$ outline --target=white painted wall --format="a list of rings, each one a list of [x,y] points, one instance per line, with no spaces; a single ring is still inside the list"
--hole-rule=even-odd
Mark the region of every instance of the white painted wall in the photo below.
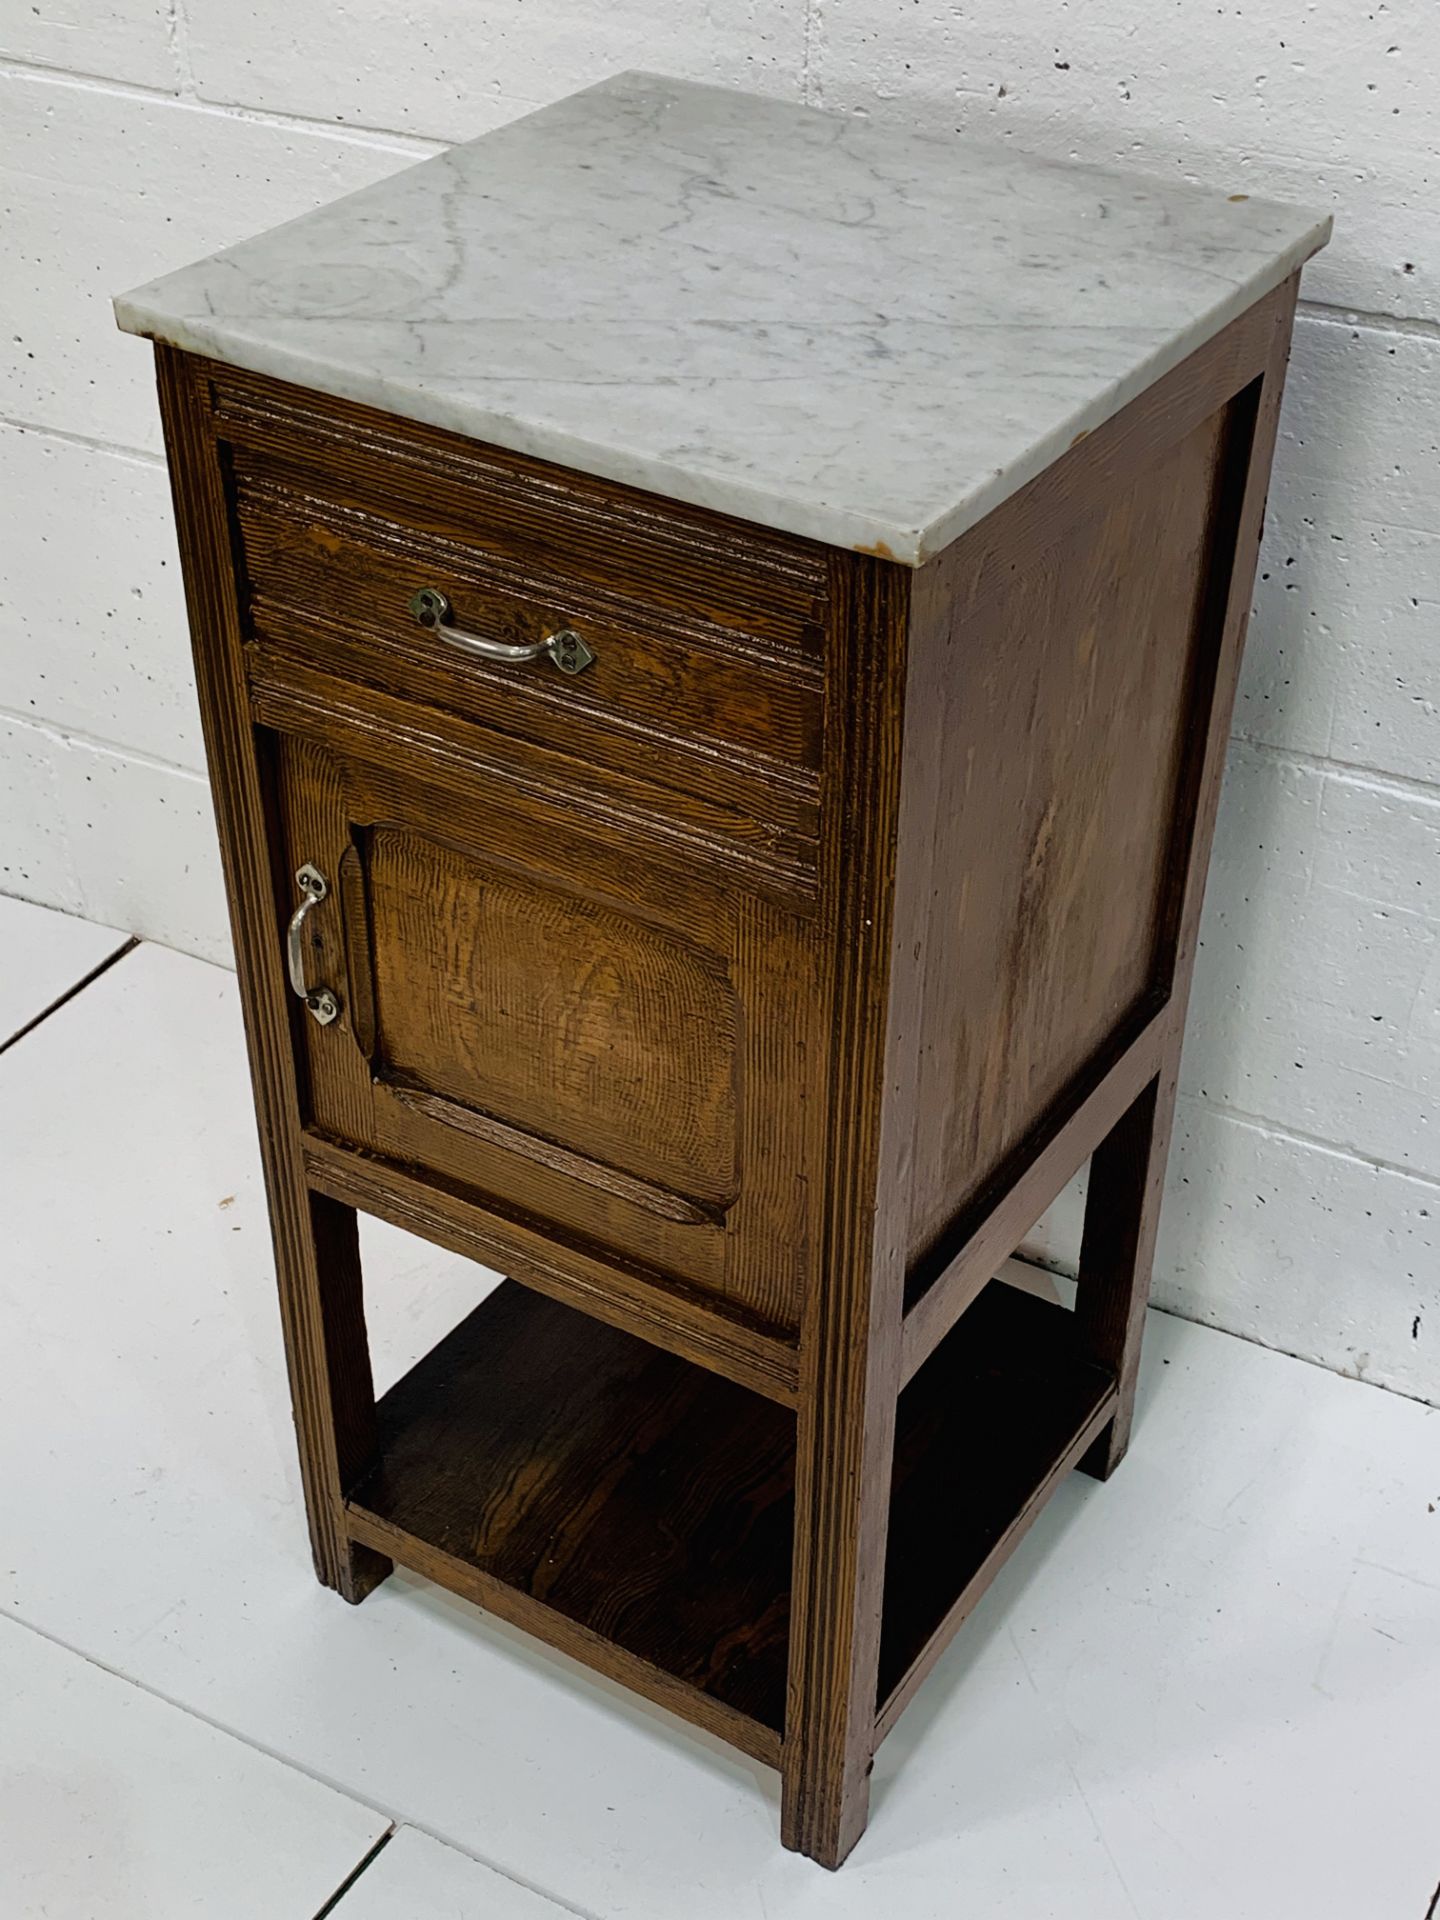
[[[1440,1404],[1440,207],[1440,13],[1431,0],[1248,0],[731,0],[349,0],[0,0],[0,90],[6,242],[0,335],[0,887],[217,958],[227,949],[146,350],[113,330],[108,296],[628,64],[738,83],[895,124],[981,133],[1035,149],[1332,206],[1337,236],[1308,274],[1206,919],[1156,1292],[1174,1309]],[[1076,1247],[1073,1195],[1035,1235],[1035,1250],[1063,1267]]]

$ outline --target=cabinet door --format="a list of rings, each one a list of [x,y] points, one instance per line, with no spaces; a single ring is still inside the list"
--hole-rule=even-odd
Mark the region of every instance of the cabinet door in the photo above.
[[[440,775],[385,765],[384,748],[273,735],[276,795],[289,876],[307,865],[325,876],[325,895],[304,914],[300,945],[306,986],[331,991],[340,1011],[327,1025],[301,1015],[308,1124],[334,1139],[427,1175],[585,1255],[722,1303],[752,1325],[777,1332],[796,1329],[811,1257],[812,1116],[819,1103],[806,1098],[817,1058],[813,922],[792,907],[732,881],[724,867],[595,819],[535,792],[524,794],[461,765]]]

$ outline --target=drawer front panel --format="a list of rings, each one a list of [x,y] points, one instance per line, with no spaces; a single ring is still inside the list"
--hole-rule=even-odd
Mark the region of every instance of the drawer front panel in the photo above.
[[[370,759],[371,743],[333,731],[323,745],[312,737],[270,735],[279,827],[292,873],[309,862],[334,885],[306,919],[305,981],[335,994],[340,1015],[324,1026],[297,1012],[308,1124],[331,1138],[442,1181],[489,1211],[542,1231],[580,1263],[611,1262],[663,1294],[678,1289],[755,1329],[789,1337],[797,1330],[815,1241],[811,1209],[819,1185],[806,1080],[816,1060],[816,923],[717,876],[670,866],[665,848],[631,847],[622,884],[607,886],[607,851],[578,834],[558,838],[475,773],[440,788],[402,780]]]
[[[428,540],[377,516],[306,499],[295,481],[259,480],[242,471],[236,485],[236,508],[249,585],[249,630],[259,645],[298,648],[333,670],[433,700],[449,710],[563,745],[606,724],[621,732],[620,752],[659,764],[668,756],[680,771],[719,751],[758,781],[819,774],[822,704],[819,668],[810,658],[743,648],[737,637],[715,632],[699,639],[649,612],[561,579],[517,579],[462,548]],[[596,657],[581,673],[566,676],[545,656],[519,664],[483,658],[448,637],[456,628],[503,645],[526,645],[566,627],[578,631]],[[453,621],[433,631],[417,621],[409,602],[419,589],[439,590],[451,604]]]

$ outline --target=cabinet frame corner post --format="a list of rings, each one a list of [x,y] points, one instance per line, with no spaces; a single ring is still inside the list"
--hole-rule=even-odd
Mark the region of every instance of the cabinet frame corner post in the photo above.
[[[305,1510],[317,1579],[356,1604],[393,1570],[388,1558],[350,1539],[344,1513],[344,1493],[370,1461],[375,1443],[375,1401],[365,1320],[355,1211],[309,1188],[303,1160],[291,997],[282,978],[280,949],[256,903],[279,898],[280,887],[244,673],[225,487],[198,387],[204,364],[173,348],[156,345],[156,373],[207,760],[209,768],[255,1104]]]
[[[1202,911],[1258,559],[1299,291],[1298,273],[1276,289],[1258,311],[1268,328],[1250,382],[1236,397],[1238,417],[1230,429],[1242,444],[1229,494],[1218,503],[1206,615],[1219,632],[1209,697],[1196,701],[1203,724],[1185,779],[1169,886],[1173,933],[1165,1009],[1166,1031],[1159,1070],[1096,1147],[1090,1165],[1079,1265],[1076,1308],[1087,1349],[1118,1378],[1118,1403],[1113,1417],[1078,1464],[1091,1476],[1107,1480],[1126,1455],[1131,1436],[1143,1336],[1179,1085],[1181,1055]]]
[[[831,568],[837,723],[831,730],[826,770],[831,806],[823,853],[830,922],[828,1143],[821,1257],[802,1329],[790,1672],[782,1769],[784,1843],[833,1869],[840,1865],[865,1829],[874,1746],[887,1523],[904,1309],[906,1172],[918,1045],[918,934],[926,881],[919,865],[897,868],[897,855],[927,798],[924,779],[905,779],[907,723],[913,735],[925,704],[907,695],[913,593],[910,573],[868,556],[837,554]]]

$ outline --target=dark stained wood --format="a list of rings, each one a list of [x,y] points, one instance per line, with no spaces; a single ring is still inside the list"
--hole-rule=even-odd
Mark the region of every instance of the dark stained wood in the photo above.
[[[380,1401],[378,1467],[351,1490],[351,1505],[550,1610],[558,1644],[565,1645],[561,1621],[573,1622],[779,1735],[783,1726],[794,1454],[793,1415],[724,1380],[506,1281]]]
[[[1099,1478],[1108,1478],[1127,1447],[1134,1390],[1178,1073],[1178,1062],[1172,1055],[1098,1146],[1091,1160],[1077,1291],[1076,1316],[1087,1351],[1123,1383],[1116,1416],[1104,1438],[1082,1464]]]
[[[196,361],[201,403],[211,408],[212,429],[243,467],[275,463],[293,490],[323,504],[399,523],[417,540],[452,543],[468,568],[494,567],[499,584],[532,594],[542,606],[581,592],[603,595],[615,608],[647,609],[676,628],[760,658],[820,657],[824,649],[827,551],[813,543],[592,477],[227,366]]]
[[[431,1546],[411,1532],[358,1508],[350,1512],[350,1536],[359,1546],[402,1562],[408,1568],[601,1674],[772,1767],[781,1767],[783,1744],[775,1731],[624,1649],[598,1631],[556,1613],[546,1605],[502,1583],[468,1561]]]
[[[591,902],[495,874],[452,848],[390,824],[369,829],[362,861],[373,928],[380,1055],[394,1078],[477,1108],[519,1132],[584,1146],[585,1156],[652,1183],[658,1191],[710,1202],[721,1212],[734,1198],[737,1181],[737,1128],[732,1065],[737,1042],[738,1004],[723,960]]]
[[[913,954],[929,898],[924,859],[896,867],[901,839],[923,851],[920,823],[931,801],[933,761],[917,739],[916,770],[902,819],[904,744],[927,726],[925,700],[915,699],[905,720],[910,577],[878,561],[837,557],[832,595],[836,719],[829,730],[822,874],[832,948],[829,1011],[835,1038],[830,1052],[825,1210],[819,1281],[810,1294],[802,1330],[798,1431],[795,1586],[782,1818],[783,1841],[833,1869],[848,1855],[866,1823],[895,1408],[899,1385],[905,1256],[906,1156],[919,1048]]]
[[[1190,816],[1197,788],[1191,738],[1232,690],[1238,656],[1216,629],[1214,579],[1230,580],[1235,485],[1257,471],[1246,431],[1255,388],[1294,305],[1293,282],[1254,309],[914,577],[904,600],[859,618],[869,644],[851,645],[844,577],[833,591],[830,752],[843,772],[822,789],[821,896],[836,924],[828,1220],[820,1292],[802,1332],[797,1577],[791,1689],[797,1717],[786,1761],[785,1840],[835,1866],[863,1829],[870,1752],[855,1706],[877,1663],[876,1561],[884,1551],[893,1395],[983,1281],[981,1256],[999,1262],[1136,1097],[1136,1077],[1174,1066],[1190,958],[1174,903],[1208,855],[1208,839]],[[1132,1393],[1150,1242],[1126,1271],[1119,1413]],[[938,1280],[942,1294],[907,1336],[900,1305],[915,1311]],[[1058,1474],[1090,1440],[1082,1430],[1051,1465]],[[904,656],[903,692],[872,704]],[[881,773],[897,750],[904,770],[899,792]],[[806,1484],[807,1440],[815,1449],[813,1488]]]
[[[352,1534],[628,1684],[775,1765],[783,1758],[795,1455],[794,1418],[706,1372],[504,1282],[380,1401],[378,1465],[352,1490],[345,1519]],[[1114,1408],[1114,1378],[1086,1360],[1073,1316],[997,1281],[936,1353],[899,1400],[876,1706],[870,1717],[883,1733],[1035,1518],[1078,1452]]]
[[[247,625],[258,647],[292,650],[332,672],[413,696],[502,730],[526,733],[572,753],[579,748],[622,769],[643,759],[660,778],[720,784],[729,773],[732,790],[786,780],[813,796],[821,749],[821,668],[809,655],[770,656],[739,650],[731,634],[697,636],[641,606],[617,609],[612,598],[556,580],[548,600],[520,593],[452,541],[432,541],[356,508],[339,509],[306,496],[300,482],[281,484],[237,460],[236,511],[248,582]],[[508,644],[526,644],[565,625],[579,628],[596,656],[592,665],[572,679],[547,662],[488,662],[416,623],[407,602],[420,586],[441,590],[452,604],[454,626]]]
[[[374,736],[335,721],[322,733],[281,734],[274,746],[286,870],[308,863],[352,879],[310,915],[314,981],[332,987],[346,1012],[332,1028],[304,1022],[305,1119],[332,1137],[466,1189],[490,1211],[547,1231],[559,1247],[648,1274],[655,1289],[687,1288],[773,1334],[794,1339],[814,1258],[818,1104],[807,1098],[807,1065],[819,1050],[814,925],[702,868],[671,879],[663,847],[632,839],[621,868],[625,897],[614,898],[588,833],[557,833],[546,805],[514,812],[479,768],[464,769],[442,790],[373,762]]]
[[[275,848],[262,780],[262,764],[249,729],[224,495],[196,396],[192,368],[183,355],[159,347],[157,372],[207,757],[210,766],[270,1213],[290,1385],[313,1557],[319,1580],[356,1602],[389,1573],[389,1559],[350,1540],[343,1521],[342,1488],[372,1456],[374,1404],[353,1213],[308,1190],[301,1155],[292,1004],[287,996],[274,924]]]
[[[912,1264],[919,1265],[1116,1032],[1167,995],[1164,941],[1173,815],[1193,711],[1186,695],[1197,653],[1210,641],[1203,623],[1209,541],[1227,417],[1223,406],[1139,468],[1111,496],[1089,494],[1080,513],[1003,563],[962,539],[941,561],[949,619],[932,642],[943,646],[944,778],[933,822],[938,899],[926,934],[924,1023],[929,1037],[919,1086],[909,1241]]]
[[[793,1407],[798,1393],[797,1347],[766,1333],[732,1311],[720,1311],[713,1300],[673,1287],[659,1292],[649,1274],[563,1246],[535,1227],[490,1213],[474,1195],[435,1175],[425,1176],[311,1133],[305,1140],[306,1169],[312,1188],[510,1276],[531,1288],[680,1355],[781,1404]]]
[[[1153,1087],[1136,1102],[1096,1154],[1087,1195],[1077,1305],[1093,1355],[1119,1375],[1119,1400],[1112,1426],[1082,1463],[1086,1470],[1106,1479],[1123,1457],[1129,1442],[1145,1314],[1178,1081],[1182,1036],[1234,701],[1250,607],[1298,292],[1298,276],[1255,310],[1266,322],[1262,363],[1235,410],[1234,441],[1244,457],[1234,460],[1227,492],[1218,504],[1206,613],[1219,635],[1212,672],[1192,689],[1193,745],[1177,806],[1168,924],[1171,953],[1170,993],[1176,1038]]]
[[[584,834],[622,867],[637,837],[644,840],[674,865],[722,862],[758,889],[806,910],[814,900],[817,857],[815,807],[778,805],[765,817],[710,800],[696,792],[664,787],[510,737],[491,734],[393,696],[322,675],[301,661],[252,657],[252,713],[259,722],[368,759],[379,782],[376,793],[413,786],[455,794],[458,807],[484,783],[476,814],[492,807],[540,818],[553,844]]]
[[[1175,1049],[1175,1017],[1169,1005],[1149,1018],[1134,1038],[1127,1038],[1088,1067],[1015,1154],[1013,1167],[1003,1166],[935,1251],[934,1265],[920,1264],[910,1270],[916,1299],[904,1318],[901,1381],[908,1382],[1043,1212],[1080,1169],[1094,1149]]]
[[[783,1770],[783,1840],[834,1867],[864,1830],[873,1750],[1069,1467],[1109,1473],[1127,1444],[1194,946],[1297,288],[1272,293],[921,570],[829,550],[162,349],[159,364],[196,656],[251,1050],[310,1528],[320,1577],[356,1599],[398,1558]],[[352,1210],[360,1207],[514,1277],[374,1411]],[[1093,1160],[1076,1313],[1041,1306],[987,1280],[1085,1158]],[[599,645],[594,678],[464,659],[405,620],[417,585],[441,586],[465,624],[510,639],[574,621]],[[341,1017],[321,1029],[287,992],[281,942],[305,859],[335,883],[307,924],[307,978],[336,992]]]

